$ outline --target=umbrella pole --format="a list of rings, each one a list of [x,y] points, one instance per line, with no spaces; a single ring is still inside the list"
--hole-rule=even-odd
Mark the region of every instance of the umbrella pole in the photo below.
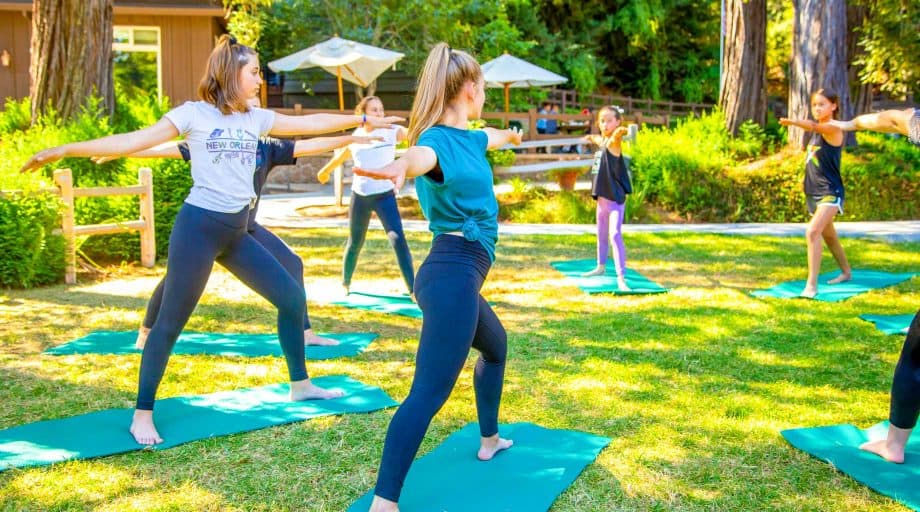
[[[344,111],[343,89],[341,72],[341,68],[340,66],[336,68],[337,70],[338,95],[339,99],[339,105],[340,111]]]
[[[506,113],[510,111],[509,103],[510,105],[509,96],[510,83],[505,83],[504,86],[504,99],[505,111]]]

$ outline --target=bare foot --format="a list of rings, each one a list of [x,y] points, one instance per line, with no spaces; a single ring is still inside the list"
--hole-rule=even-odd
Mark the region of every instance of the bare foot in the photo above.
[[[399,511],[397,503],[385,499],[375,495],[372,502],[369,512],[397,512]]]
[[[606,270],[605,266],[597,266],[596,268],[588,272],[581,274],[582,277],[589,277],[603,275],[605,274]]]
[[[621,276],[618,276],[617,281],[618,290],[621,291],[631,291],[631,289],[627,284],[625,278]]]
[[[904,447],[890,446],[887,439],[881,439],[874,441],[867,442],[858,447],[862,450],[870,452],[875,454],[890,462],[901,464],[904,462]]]
[[[818,292],[816,287],[806,285],[806,286],[803,290],[799,295],[799,297],[803,298],[814,299]]]
[[[477,454],[478,460],[486,461],[491,460],[498,452],[509,448],[513,445],[513,441],[511,440],[500,438],[497,433],[495,436],[481,438],[481,445]]]
[[[344,292],[344,293],[347,297],[350,293],[350,285],[344,284],[342,285]]]
[[[153,410],[136,410],[133,417],[132,423],[129,430],[135,439],[137,443],[148,446],[164,442],[157,431],[153,422]]]
[[[138,335],[135,343],[135,347],[140,350],[143,350],[148,336],[150,332],[150,328],[148,328],[141,326],[138,331]]]
[[[340,390],[332,390],[321,388],[312,384],[311,379],[306,380],[291,382],[291,386],[290,397],[292,401],[315,400],[322,400],[338,398],[344,396],[344,392]]]
[[[841,274],[834,278],[827,281],[827,284],[832,284],[830,285],[846,282],[851,280],[852,276],[850,272],[845,273],[841,272]]]
[[[338,345],[341,343],[337,340],[320,336],[314,333],[312,328],[304,331],[305,345],[328,346],[333,346]]]

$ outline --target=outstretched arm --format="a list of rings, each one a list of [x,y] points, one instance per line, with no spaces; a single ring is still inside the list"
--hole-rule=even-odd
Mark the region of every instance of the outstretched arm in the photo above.
[[[179,135],[178,129],[167,118],[163,118],[154,125],[128,133],[112,135],[87,141],[71,143],[43,150],[32,156],[21,168],[19,172],[28,172],[66,157],[77,157],[110,156],[119,157],[131,154],[158,144],[169,141]]]
[[[396,190],[400,190],[406,178],[422,175],[435,168],[438,162],[436,154],[432,148],[425,146],[412,146],[398,159],[382,168],[376,169],[366,169],[355,167],[353,172],[358,175],[379,179],[390,179],[395,185]]]
[[[820,123],[810,120],[797,120],[786,118],[780,118],[779,123],[784,126],[796,126],[805,130],[820,133],[830,144],[839,145],[843,143],[843,134],[842,129],[831,122]]]
[[[887,110],[875,113],[861,115],[856,117],[849,121],[831,121],[829,122],[844,131],[866,130],[884,133],[899,133],[903,135],[908,135],[910,117],[914,116],[913,109],[906,109],[904,110]]]
[[[390,116],[383,118],[372,116],[355,115],[325,114],[317,114],[298,116],[292,116],[276,113],[273,124],[269,134],[277,136],[306,135],[327,133],[351,129],[363,124],[368,131],[378,128],[389,128],[394,123],[405,120],[396,116]]]
[[[183,158],[182,154],[178,146],[181,141],[169,141],[150,148],[136,152],[125,156],[129,158],[169,158],[178,159]],[[115,156],[94,156],[90,159],[97,164],[102,164],[121,157]]]
[[[321,137],[299,140],[295,143],[294,156],[298,157],[328,152],[352,144],[369,144],[382,141],[382,137],[345,135],[347,136],[327,137]]]
[[[500,130],[488,127],[483,129],[488,137],[487,149],[494,149],[509,144],[518,145],[521,143],[522,135],[522,130],[516,127],[508,129]]]

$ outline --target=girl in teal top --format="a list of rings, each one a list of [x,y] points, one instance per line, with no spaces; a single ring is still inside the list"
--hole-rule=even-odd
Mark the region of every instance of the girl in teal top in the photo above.
[[[498,412],[501,397],[507,345],[506,333],[500,321],[479,292],[495,257],[498,209],[492,185],[492,171],[485,157],[486,149],[521,142],[520,130],[467,130],[467,120],[480,118],[484,97],[484,79],[478,63],[469,55],[440,43],[430,53],[420,77],[410,120],[408,140],[413,145],[403,157],[381,169],[354,169],[355,174],[393,180],[398,190],[406,177],[415,177],[420,204],[434,234],[431,250],[415,277],[414,292],[424,317],[416,360],[416,370],[410,393],[396,412],[388,428],[371,512],[395,511],[406,474],[431,421],[451,393],[471,347],[481,352],[474,371],[474,385],[481,438],[477,458],[486,461],[513,443],[498,436]]]

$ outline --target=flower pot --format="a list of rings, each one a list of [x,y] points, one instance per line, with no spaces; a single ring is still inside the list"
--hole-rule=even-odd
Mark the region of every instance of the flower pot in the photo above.
[[[568,172],[560,173],[556,175],[556,179],[559,186],[561,190],[570,191],[574,190],[577,179],[580,173],[577,171],[570,171]]]

